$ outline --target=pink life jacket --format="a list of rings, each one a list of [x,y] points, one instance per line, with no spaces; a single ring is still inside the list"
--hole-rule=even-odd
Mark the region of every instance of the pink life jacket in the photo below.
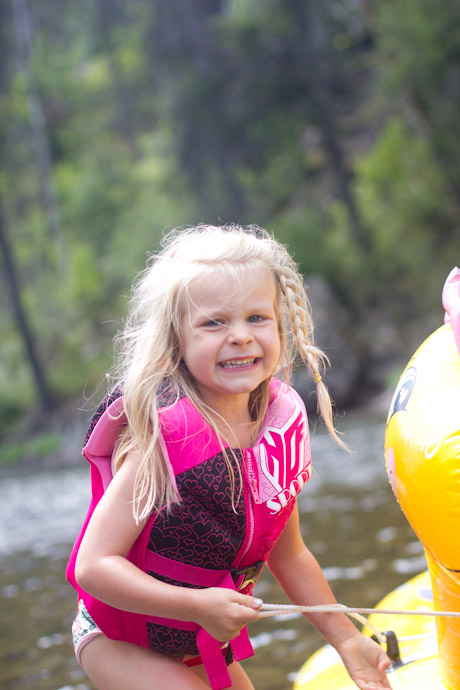
[[[235,451],[236,460],[229,455],[235,477],[234,489],[217,436],[188,398],[173,399],[159,396],[159,412],[161,428],[160,444],[173,481],[182,499],[169,513],[165,510],[152,515],[126,557],[143,571],[165,582],[179,586],[198,587],[220,586],[250,594],[261,570],[294,508],[296,495],[310,478],[311,466],[308,424],[304,405],[297,392],[274,378],[270,384],[270,397],[267,413],[259,436],[253,448]],[[92,499],[85,522],[73,548],[67,569],[67,577],[84,601],[91,616],[109,638],[123,640],[181,658],[186,655],[200,655],[214,690],[230,687],[231,683],[221,645],[204,630],[194,623],[136,614],[116,609],[96,599],[81,589],[75,579],[75,563],[81,541],[94,509],[112,478],[111,459],[113,447],[125,422],[121,392],[105,400],[92,420],[83,453],[91,464]],[[231,641],[227,661],[241,660],[254,654],[245,627],[236,639]],[[232,501],[237,499],[241,488],[242,492],[235,511]],[[243,487],[236,463],[240,464]]]

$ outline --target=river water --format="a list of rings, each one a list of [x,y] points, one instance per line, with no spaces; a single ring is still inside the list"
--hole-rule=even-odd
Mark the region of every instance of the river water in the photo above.
[[[5,478],[0,485],[0,603],[1,607],[0,688],[6,690],[94,690],[73,656],[70,629],[74,614],[75,594],[65,580],[64,571],[70,548],[86,512],[89,498],[88,469],[83,458],[77,467]],[[339,601],[350,606],[370,607],[396,586],[425,568],[423,550],[397,505],[387,480],[383,456],[385,420],[381,412],[361,410],[347,414],[340,424],[355,452],[350,456],[338,448],[321,429],[312,433],[314,475],[299,497],[303,537],[317,557]],[[249,629],[256,656],[243,663],[257,690],[282,690],[292,688],[293,678],[305,659],[322,644],[322,639],[302,616],[264,618]],[[286,601],[267,569],[257,586],[256,593],[267,602],[278,603]]]

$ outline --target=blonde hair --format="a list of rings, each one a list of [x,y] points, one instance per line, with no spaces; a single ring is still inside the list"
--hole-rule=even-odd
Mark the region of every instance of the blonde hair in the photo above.
[[[169,509],[180,500],[174,487],[158,443],[160,429],[157,405],[160,384],[166,383],[176,398],[185,393],[221,439],[213,412],[200,399],[195,384],[182,359],[181,323],[188,301],[188,289],[192,282],[214,271],[226,271],[236,275],[242,270],[269,270],[274,282],[281,348],[279,368],[287,382],[297,352],[311,372],[317,387],[318,410],[333,438],[345,448],[333,426],[331,398],[320,376],[329,362],[323,352],[314,345],[311,312],[301,276],[287,249],[268,232],[256,226],[227,225],[220,227],[200,225],[196,227],[172,231],[164,237],[159,253],[150,255],[147,266],[134,285],[129,314],[124,329],[117,337],[119,361],[116,376],[123,389],[123,400],[127,423],[115,452],[114,463],[116,470],[130,451],[136,451],[140,459],[134,490],[134,513],[138,521],[165,507]],[[267,408],[269,378],[250,394],[249,409],[255,435],[259,430]]]

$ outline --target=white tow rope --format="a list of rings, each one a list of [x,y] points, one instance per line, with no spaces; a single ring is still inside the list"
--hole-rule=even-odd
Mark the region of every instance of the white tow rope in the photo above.
[[[260,610],[260,617],[266,617],[278,615],[285,615],[295,613],[322,613],[327,612],[332,613],[363,614],[367,615],[372,614],[401,615],[445,617],[460,617],[460,612],[446,611],[420,610],[377,609],[371,608],[363,608],[349,607],[339,604],[309,606],[305,606],[278,604],[266,604],[264,603]]]
[[[370,627],[380,644],[384,644],[386,640],[385,635],[381,632],[365,618],[362,614],[367,615],[372,614],[401,615],[441,617],[460,617],[460,612],[424,610],[399,610],[349,607],[339,604],[309,606],[305,606],[281,604],[263,604],[260,610],[260,617],[266,617],[299,613],[343,613],[357,620],[362,624]]]

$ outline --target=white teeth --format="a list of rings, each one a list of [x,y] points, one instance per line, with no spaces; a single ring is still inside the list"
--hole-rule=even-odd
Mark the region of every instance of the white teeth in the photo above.
[[[245,366],[253,364],[255,362],[255,358],[249,358],[242,360],[243,359],[237,360],[231,360],[223,362],[221,362],[221,366],[225,368],[229,368]]]

